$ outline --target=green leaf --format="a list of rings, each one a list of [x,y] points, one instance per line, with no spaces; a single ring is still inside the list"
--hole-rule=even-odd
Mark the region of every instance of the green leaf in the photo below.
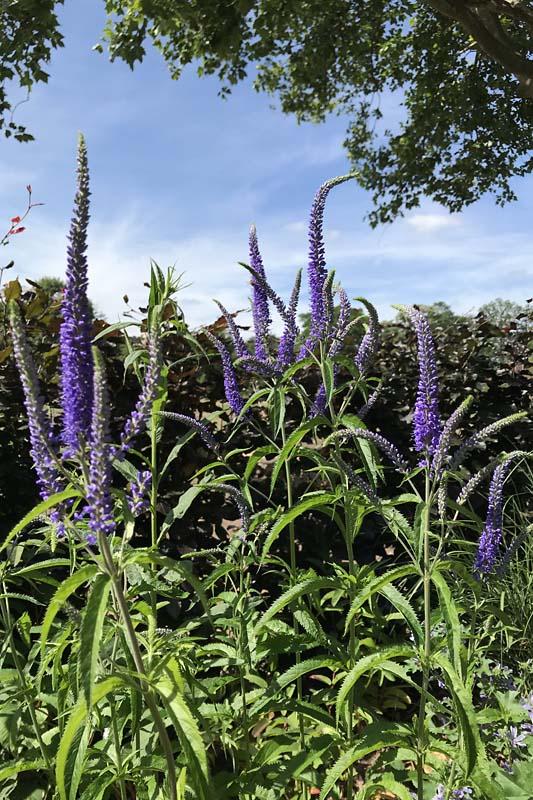
[[[41,759],[39,760],[29,761],[23,760],[14,762],[0,767],[0,780],[5,780],[17,776],[19,773],[46,769],[46,763]]]
[[[265,624],[284,608],[298,598],[306,594],[326,588],[339,588],[339,582],[337,579],[327,578],[311,578],[296,584],[284,593],[276,600],[272,604],[263,615],[255,627],[256,635]]]
[[[294,506],[282,515],[269,532],[264,545],[261,557],[262,562],[266,558],[273,544],[283,530],[295,519],[310,510],[329,505],[334,503],[337,499],[337,495],[333,493],[321,492],[307,498]]]
[[[328,406],[332,398],[334,389],[334,368],[332,358],[325,358],[323,362],[323,373],[325,393],[325,398],[326,406]]]
[[[99,649],[102,637],[103,628],[111,584],[110,578],[107,574],[99,573],[95,579],[83,617],[80,634],[80,642],[78,668],[82,686],[88,708],[92,708],[92,690],[95,683]]]
[[[445,681],[453,698],[462,734],[463,745],[466,762],[465,767],[465,775],[467,779],[478,763],[486,763],[486,756],[481,739],[471,696],[449,660],[442,653],[438,653],[433,656],[434,662],[440,666],[443,671]]]
[[[413,654],[413,648],[399,645],[385,648],[381,650],[367,655],[361,658],[347,674],[342,684],[337,697],[336,704],[336,713],[337,721],[340,717],[343,709],[344,703],[350,692],[357,682],[366,672],[377,669],[381,667],[385,667],[387,662],[395,658],[410,658]]]
[[[304,422],[294,431],[290,435],[276,459],[272,473],[270,487],[270,493],[272,494],[278,478],[281,469],[294,450],[309,431],[315,428],[322,423],[320,419],[314,418]]]
[[[210,782],[206,749],[197,724],[186,702],[180,689],[179,668],[175,659],[171,658],[164,667],[163,674],[155,681],[154,686],[162,698],[166,709],[178,736],[182,748],[186,755],[188,767],[188,775],[191,779],[198,798],[210,800]]]
[[[327,774],[318,800],[327,800],[329,794],[343,774],[357,761],[370,753],[392,746],[403,745],[408,741],[409,729],[399,724],[388,724],[381,721],[368,726],[362,734],[358,743],[342,755]]]
[[[83,584],[91,580],[98,571],[97,565],[87,565],[69,577],[60,585],[50,601],[42,624],[40,640],[41,658],[43,658],[48,635],[53,622],[57,614],[70,595]]]
[[[276,694],[282,689],[294,682],[299,678],[308,673],[320,669],[338,670],[342,666],[340,662],[334,659],[322,658],[310,658],[294,665],[281,675],[274,680],[263,697],[255,703],[250,711],[250,715],[252,716],[268,705],[270,698]]]
[[[183,447],[196,435],[196,430],[190,430],[182,436],[179,439],[170,452],[159,474],[160,479],[163,477],[167,470],[178,455]]]
[[[70,715],[57,750],[55,775],[57,789],[59,793],[60,800],[74,800],[70,795],[70,784],[67,777],[67,769],[71,748],[81,727],[86,724],[88,713],[87,705],[84,697],[80,696]],[[123,686],[123,680],[116,676],[112,676],[97,684],[93,690],[93,705],[97,703],[110,693],[115,691]]]
[[[38,504],[15,525],[8,534],[0,546],[0,552],[2,552],[16,536],[20,533],[31,523],[51,509],[69,499],[76,497],[81,497],[81,495],[77,490],[71,489],[67,489],[62,492],[55,494]]]
[[[418,569],[413,565],[406,565],[395,569],[374,578],[367,583],[355,597],[353,600],[345,622],[345,634],[355,614],[376,592],[382,591],[384,587],[390,584],[394,581],[410,575],[419,575]]]
[[[444,577],[438,570],[434,570],[431,575],[431,579],[437,589],[440,603],[440,609],[445,620],[449,653],[454,667],[458,675],[462,675],[461,650],[462,645],[461,626],[460,619],[448,585]]]
[[[285,396],[283,390],[277,387],[272,390],[269,407],[270,415],[270,422],[275,438],[277,437],[283,426],[285,417]]]
[[[391,584],[387,584],[378,590],[380,594],[387,598],[392,605],[401,613],[407,622],[418,644],[422,642],[424,638],[422,626],[411,604],[397,588]]]

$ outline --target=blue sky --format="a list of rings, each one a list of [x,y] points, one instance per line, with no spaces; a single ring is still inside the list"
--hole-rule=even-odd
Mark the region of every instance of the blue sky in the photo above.
[[[192,325],[210,322],[217,316],[214,296],[233,310],[247,307],[248,278],[237,262],[247,260],[248,225],[255,222],[268,275],[279,292],[289,294],[296,268],[306,264],[307,244],[306,221],[315,191],[323,181],[350,169],[341,145],[347,120],[331,117],[324,126],[300,125],[271,107],[274,99],[255,93],[249,84],[239,86],[226,102],[217,97],[217,79],[200,79],[190,67],[178,82],[172,81],[158,53],[148,50],[147,59],[135,71],[90,49],[99,40],[104,21],[103,1],[78,0],[67,3],[61,14],[66,47],[52,56],[49,84],[36,87],[29,101],[17,109],[16,120],[29,126],[37,140],[27,145],[0,139],[0,211],[6,221],[25,207],[25,184],[32,183],[35,198],[47,204],[33,211],[25,232],[9,245],[20,278],[65,274],[65,241],[73,199],[76,137],[81,129],[87,138],[92,181],[92,208],[89,247],[91,297],[108,319],[115,320],[124,308],[122,297],[126,292],[134,305],[144,304],[150,257],[164,267],[173,263],[189,285],[179,299]],[[372,231],[364,220],[371,199],[353,181],[331,193],[326,212],[326,256],[350,295],[368,297],[385,317],[392,317],[391,303],[447,301],[457,310],[469,311],[498,296],[522,302],[533,293],[533,228],[531,224],[532,178],[515,182],[520,201],[501,210],[489,196],[462,214],[452,215],[429,202],[392,225]]]

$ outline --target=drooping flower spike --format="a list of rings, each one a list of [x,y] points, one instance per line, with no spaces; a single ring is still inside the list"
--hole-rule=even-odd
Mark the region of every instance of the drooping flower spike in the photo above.
[[[62,321],[60,332],[61,391],[63,414],[62,438],[65,456],[71,457],[78,451],[81,439],[87,441],[90,429],[93,398],[93,357],[91,349],[92,318],[87,293],[88,278],[87,247],[87,231],[89,219],[89,179],[87,153],[84,138],[80,134],[78,146],[77,187],[74,204],[74,211],[68,238],[68,251],[66,282],[62,304]]]
[[[415,449],[419,452],[427,452],[430,456],[435,452],[440,438],[441,428],[438,399],[438,380],[436,362],[435,346],[428,321],[425,315],[414,307],[408,311],[416,332],[418,348],[419,380],[413,420]]]
[[[264,286],[266,276],[262,259],[259,249],[255,225],[251,225],[249,236],[249,246],[250,264],[254,271],[263,279],[263,284],[253,277],[251,283],[253,288],[252,305],[252,310],[255,338],[255,357],[260,361],[268,361],[268,348],[267,341],[271,319],[269,309],[267,293]]]
[[[453,457],[450,466],[450,471],[454,471],[458,469],[464,461],[469,452],[479,447],[485,447],[485,440],[497,434],[506,427],[527,417],[527,411],[515,413],[490,424],[471,435],[461,446],[456,452]]]
[[[209,429],[206,424],[192,417],[178,413],[165,411],[159,412],[161,416],[178,421],[191,428],[197,432],[204,443],[207,447],[217,453],[219,449],[219,443]]]
[[[492,474],[495,468],[502,462],[501,456],[493,459],[471,477],[463,487],[456,501],[458,505],[463,505],[468,498],[481,483]],[[527,452],[518,450],[509,453],[505,455],[504,460],[513,460],[523,456],[527,456]]]
[[[331,435],[329,439],[339,438],[342,440],[346,440],[350,438],[358,438],[366,440],[372,443],[388,457],[398,470],[405,473],[408,469],[408,463],[394,444],[378,433],[362,428],[351,428],[338,431]]]
[[[15,360],[23,389],[30,441],[30,452],[37,477],[40,495],[43,500],[65,488],[65,483],[57,468],[53,446],[53,437],[50,423],[45,411],[35,364],[25,336],[24,327],[19,308],[15,302],[10,302],[10,323]]]
[[[90,441],[89,480],[87,490],[89,525],[90,532],[87,536],[88,545],[95,546],[99,534],[108,535],[114,532],[115,526],[113,511],[113,503],[111,493],[111,468],[109,436],[109,401],[104,368],[102,360],[98,353],[94,361],[94,397],[90,435]]]

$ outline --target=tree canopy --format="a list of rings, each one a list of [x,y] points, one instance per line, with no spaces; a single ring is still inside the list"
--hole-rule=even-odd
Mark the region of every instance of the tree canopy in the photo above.
[[[345,146],[361,185],[372,193],[374,206],[369,216],[371,224],[390,221],[426,196],[455,212],[492,190],[499,204],[516,199],[511,179],[533,171],[531,144],[533,131],[533,3],[525,0],[232,0],[104,0],[108,19],[98,50],[107,47],[111,59],[121,58],[133,68],[144,57],[148,41],[161,52],[174,78],[178,78],[186,64],[195,63],[200,75],[217,74],[224,96],[239,82],[251,75],[256,89],[277,96],[281,109],[302,121],[322,122],[331,112],[348,118]],[[51,48],[62,44],[52,0],[6,0],[2,18],[31,15],[32,46],[28,52],[0,43],[0,63],[23,77],[25,85],[44,77],[37,58],[46,61]],[[5,99],[0,109],[4,117],[10,108]]]

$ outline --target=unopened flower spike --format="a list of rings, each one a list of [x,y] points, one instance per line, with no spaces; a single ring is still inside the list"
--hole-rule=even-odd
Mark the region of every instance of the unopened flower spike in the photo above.
[[[244,402],[240,393],[236,376],[229,351],[223,342],[216,338],[209,331],[204,330],[205,335],[217,349],[221,358],[223,370],[225,394],[230,407],[234,413],[238,415],[242,410],[244,406]]]
[[[80,134],[78,146],[77,189],[74,204],[74,211],[68,238],[68,252],[66,280],[62,303],[62,321],[60,333],[61,391],[63,414],[62,439],[67,457],[74,455],[79,450],[80,438],[87,441],[90,428],[93,398],[93,357],[91,349],[92,318],[87,293],[88,278],[87,247],[87,233],[89,218],[89,176],[85,140]]]
[[[239,262],[252,276],[252,277],[263,289],[268,298],[269,298],[278,312],[282,319],[287,320],[288,311],[282,299],[274,290],[266,279],[251,266],[243,262]]]
[[[473,401],[473,396],[469,395],[450,416],[443,426],[436,450],[431,465],[431,473],[439,476],[445,464],[449,454],[452,438],[462,421]]]
[[[438,402],[438,382],[435,347],[427,317],[417,309],[413,307],[408,310],[416,333],[418,346],[419,380],[413,419],[415,449],[419,452],[426,452],[430,455],[434,454],[440,438],[441,425]]]
[[[156,399],[161,371],[161,357],[159,337],[157,328],[155,324],[149,335],[148,342],[148,362],[144,374],[141,390],[135,408],[126,422],[121,437],[117,455],[124,454],[129,448],[134,440],[144,429],[150,416],[153,404]]]
[[[296,276],[294,285],[287,310],[287,316],[284,329],[279,344],[276,365],[281,370],[285,369],[294,362],[294,346],[299,332],[296,320],[297,316],[297,310],[301,285],[302,270],[299,269]]]
[[[487,426],[471,435],[461,446],[456,452],[453,457],[450,466],[450,471],[455,471],[463,463],[466,456],[469,452],[479,447],[485,447],[485,440],[497,434],[506,427],[519,421],[527,418],[527,412],[517,412],[499,420]]]
[[[374,306],[364,298],[355,298],[364,305],[368,313],[369,321],[369,326],[362,339],[355,357],[355,363],[360,373],[364,374],[368,368],[379,347],[380,341],[380,328],[378,315]]]
[[[102,359],[95,349],[94,372],[94,397],[90,435],[90,443],[91,447],[89,465],[89,480],[87,488],[87,495],[90,532],[87,536],[88,545],[95,546],[99,535],[107,535],[112,534],[115,528],[111,490],[111,468],[109,438],[109,401],[104,368]]]
[[[374,504],[374,505],[379,506],[381,502],[380,498],[368,482],[363,479],[354,471],[350,465],[345,462],[342,458],[336,455],[332,455],[339,468],[348,478],[349,482],[352,484]]]
[[[456,501],[458,505],[463,505],[473,492],[488,476],[492,474],[494,470],[502,461],[501,456],[493,459],[485,466],[476,472],[467,482],[463,487]],[[509,453],[504,456],[504,460],[508,459],[512,460],[527,455],[526,451],[517,450]]]
[[[262,284],[253,276],[251,282],[253,290],[252,303],[252,310],[255,338],[255,357],[261,361],[268,361],[268,336],[271,320],[268,302],[268,296],[265,288],[266,276],[262,259],[259,249],[255,224],[250,227],[249,242],[250,265],[263,280]]]
[[[160,411],[160,415],[180,422],[196,431],[208,448],[216,452],[218,452],[220,445],[205,423],[202,422],[192,417],[179,413],[164,411]]]

